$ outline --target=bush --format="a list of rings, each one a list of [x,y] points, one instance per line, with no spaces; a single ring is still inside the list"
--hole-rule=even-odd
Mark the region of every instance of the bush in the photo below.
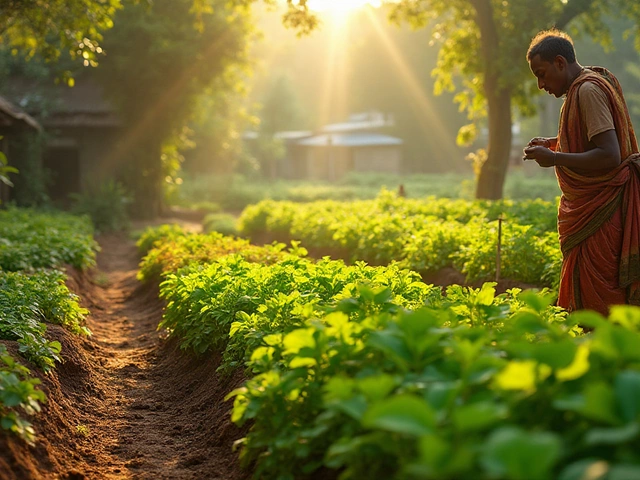
[[[88,218],[57,212],[44,212],[32,209],[11,208],[5,211],[0,211],[0,269],[11,271],[58,267],[68,264],[80,269],[95,265],[95,251],[99,248],[92,236],[93,228]]]
[[[89,187],[85,192],[81,193],[71,194],[71,197],[74,202],[72,209],[75,213],[88,215],[91,219],[96,230],[100,232],[123,230],[129,226],[128,206],[131,202],[131,198],[123,186],[114,180],[110,180],[103,183]]]
[[[226,235],[238,236],[237,221],[236,217],[230,214],[220,213],[213,213],[206,216],[203,222],[203,229],[205,233],[216,232]]]

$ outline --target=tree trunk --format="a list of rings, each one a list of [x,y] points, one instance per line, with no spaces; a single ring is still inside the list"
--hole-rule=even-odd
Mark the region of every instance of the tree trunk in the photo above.
[[[162,213],[163,199],[162,184],[163,180],[162,175],[161,149],[160,144],[152,141],[138,147],[134,149],[135,155],[132,159],[130,165],[134,170],[129,169],[128,177],[126,181],[128,189],[133,194],[132,217],[139,219],[153,219],[158,217]]]
[[[487,92],[488,101],[489,133],[488,156],[481,168],[476,187],[476,198],[494,200],[501,199],[511,151],[512,137],[511,92],[504,89],[498,92]]]
[[[476,193],[476,198],[494,200],[502,198],[504,182],[510,154],[512,138],[511,123],[511,91],[503,86],[501,79],[500,50],[501,45],[496,24],[494,18],[494,12],[491,0],[471,0],[471,4],[475,10],[477,23],[480,33],[480,53],[483,59],[484,71],[484,90],[488,105],[489,134],[488,157],[482,167],[477,180]]]

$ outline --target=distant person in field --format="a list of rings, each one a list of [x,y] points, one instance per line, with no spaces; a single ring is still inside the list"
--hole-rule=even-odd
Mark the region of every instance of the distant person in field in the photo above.
[[[591,309],[607,315],[611,304],[640,304],[640,157],[637,141],[619,82],[609,71],[601,67],[583,67],[577,61],[572,39],[565,33],[557,30],[540,32],[531,42],[527,55],[531,71],[537,78],[539,88],[556,97],[566,96],[561,110],[558,134],[555,138],[534,137],[524,150],[524,160],[533,159],[542,167],[554,167],[562,194],[558,214],[558,229],[563,260],[558,305],[570,310]]]

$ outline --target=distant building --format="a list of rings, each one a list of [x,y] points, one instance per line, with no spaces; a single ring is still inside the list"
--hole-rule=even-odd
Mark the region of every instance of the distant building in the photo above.
[[[20,108],[12,103],[4,97],[0,96],[0,151],[7,156],[10,165],[16,166],[17,159],[13,158],[12,153],[9,147],[11,138],[16,135],[26,132],[35,131],[41,131],[42,127],[36,120]],[[0,181],[0,203],[4,204],[10,199],[10,191],[8,186]]]
[[[302,179],[325,180],[331,181],[336,180],[351,172],[375,172],[396,174],[401,172],[403,139],[384,134],[385,129],[394,125],[393,118],[378,112],[370,112],[352,115],[347,122],[326,125],[318,133],[304,132],[281,132],[275,136],[284,139],[287,150],[287,154],[280,168],[280,176],[287,178]]]
[[[43,98],[51,99],[46,103],[33,98],[35,91],[42,91],[43,87],[29,84],[23,81],[15,81],[9,88],[12,100],[21,105],[31,114],[39,118],[43,129],[47,134],[42,157],[43,165],[49,174],[49,197],[55,201],[66,202],[69,194],[83,191],[88,185],[114,176],[115,169],[113,151],[123,132],[122,124],[113,107],[104,99],[102,89],[89,79],[78,78],[74,87],[70,88],[65,85],[47,85],[44,90]]]

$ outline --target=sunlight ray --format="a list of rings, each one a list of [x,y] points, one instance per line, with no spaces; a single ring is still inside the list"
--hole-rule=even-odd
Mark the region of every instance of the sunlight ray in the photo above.
[[[338,18],[329,23],[331,30],[329,47],[327,51],[322,91],[319,97],[320,103],[320,109],[319,124],[323,125],[343,118],[347,113],[347,91],[348,87],[347,68],[348,57],[346,47],[348,43],[348,31],[346,23],[346,18]]]
[[[447,131],[442,120],[440,119],[431,99],[426,93],[423,86],[419,81],[403,54],[390,38],[372,11],[367,8],[367,14],[385,50],[392,60],[396,67],[413,100],[412,107],[416,113],[417,118],[426,138],[437,138],[444,146],[448,159],[435,159],[446,171],[454,168],[458,171],[464,171],[461,162],[454,162],[449,159],[462,157],[462,152],[455,146],[455,140],[447,141],[452,138],[451,133]]]

